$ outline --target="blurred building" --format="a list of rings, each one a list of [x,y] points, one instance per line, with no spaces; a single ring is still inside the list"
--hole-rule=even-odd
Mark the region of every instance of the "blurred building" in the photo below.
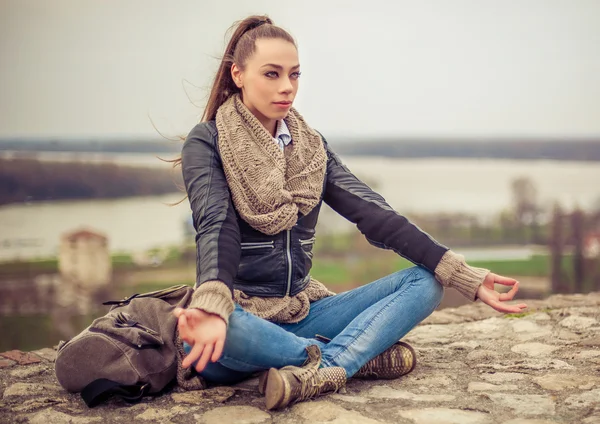
[[[584,241],[584,256],[587,258],[596,258],[600,257],[600,232],[595,233],[591,233],[587,235]]]
[[[99,288],[106,286],[110,283],[112,276],[112,266],[107,237],[97,232],[87,229],[81,229],[61,235],[59,250],[59,269],[61,276],[64,280],[69,280],[80,286],[92,289]]]

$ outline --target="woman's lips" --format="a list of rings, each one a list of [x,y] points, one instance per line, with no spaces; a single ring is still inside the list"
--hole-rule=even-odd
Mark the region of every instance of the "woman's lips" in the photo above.
[[[292,103],[290,102],[274,102],[273,104],[277,107],[279,108],[286,109],[290,107]]]

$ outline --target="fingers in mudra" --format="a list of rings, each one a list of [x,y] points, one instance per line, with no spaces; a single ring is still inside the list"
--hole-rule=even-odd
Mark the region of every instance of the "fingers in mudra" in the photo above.
[[[500,312],[509,313],[518,313],[520,312],[527,307],[527,305],[522,303],[521,304],[513,305],[503,303],[499,301],[492,300],[489,304],[491,306],[496,310]]]
[[[512,300],[518,291],[519,286],[519,282],[515,279],[504,277],[491,273],[486,278],[483,284],[485,288],[481,293],[481,300],[499,312],[510,313],[518,313],[528,306],[523,303],[513,305],[502,302],[504,302]],[[504,293],[500,293],[496,291],[494,285],[497,284],[508,286],[512,286],[508,292]]]

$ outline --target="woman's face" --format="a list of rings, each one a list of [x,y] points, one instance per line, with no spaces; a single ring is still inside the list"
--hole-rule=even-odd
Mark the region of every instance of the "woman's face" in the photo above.
[[[258,39],[256,43],[254,54],[247,60],[243,72],[235,63],[231,69],[232,76],[237,86],[241,88],[243,102],[249,109],[273,135],[276,127],[276,121],[287,116],[294,100],[298,89],[298,80],[300,73],[297,48],[291,43],[281,39]]]

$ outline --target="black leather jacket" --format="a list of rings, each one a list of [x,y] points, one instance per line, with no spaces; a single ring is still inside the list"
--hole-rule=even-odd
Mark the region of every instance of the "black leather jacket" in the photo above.
[[[384,249],[391,249],[416,264],[422,265],[433,272],[448,248],[440,244],[390,207],[383,198],[354,176],[345,166],[323,138],[328,160],[321,202],[306,216],[300,214],[296,225],[291,229],[275,235],[266,235],[254,229],[241,218],[234,207],[223,170],[217,143],[218,135],[214,120],[196,125],[188,135],[182,149],[182,172],[193,215],[193,222],[196,230],[197,262],[196,287],[207,281],[218,280],[251,296],[272,297],[294,296],[305,288],[309,283],[318,214],[323,201],[342,216],[355,224],[371,244]]]

